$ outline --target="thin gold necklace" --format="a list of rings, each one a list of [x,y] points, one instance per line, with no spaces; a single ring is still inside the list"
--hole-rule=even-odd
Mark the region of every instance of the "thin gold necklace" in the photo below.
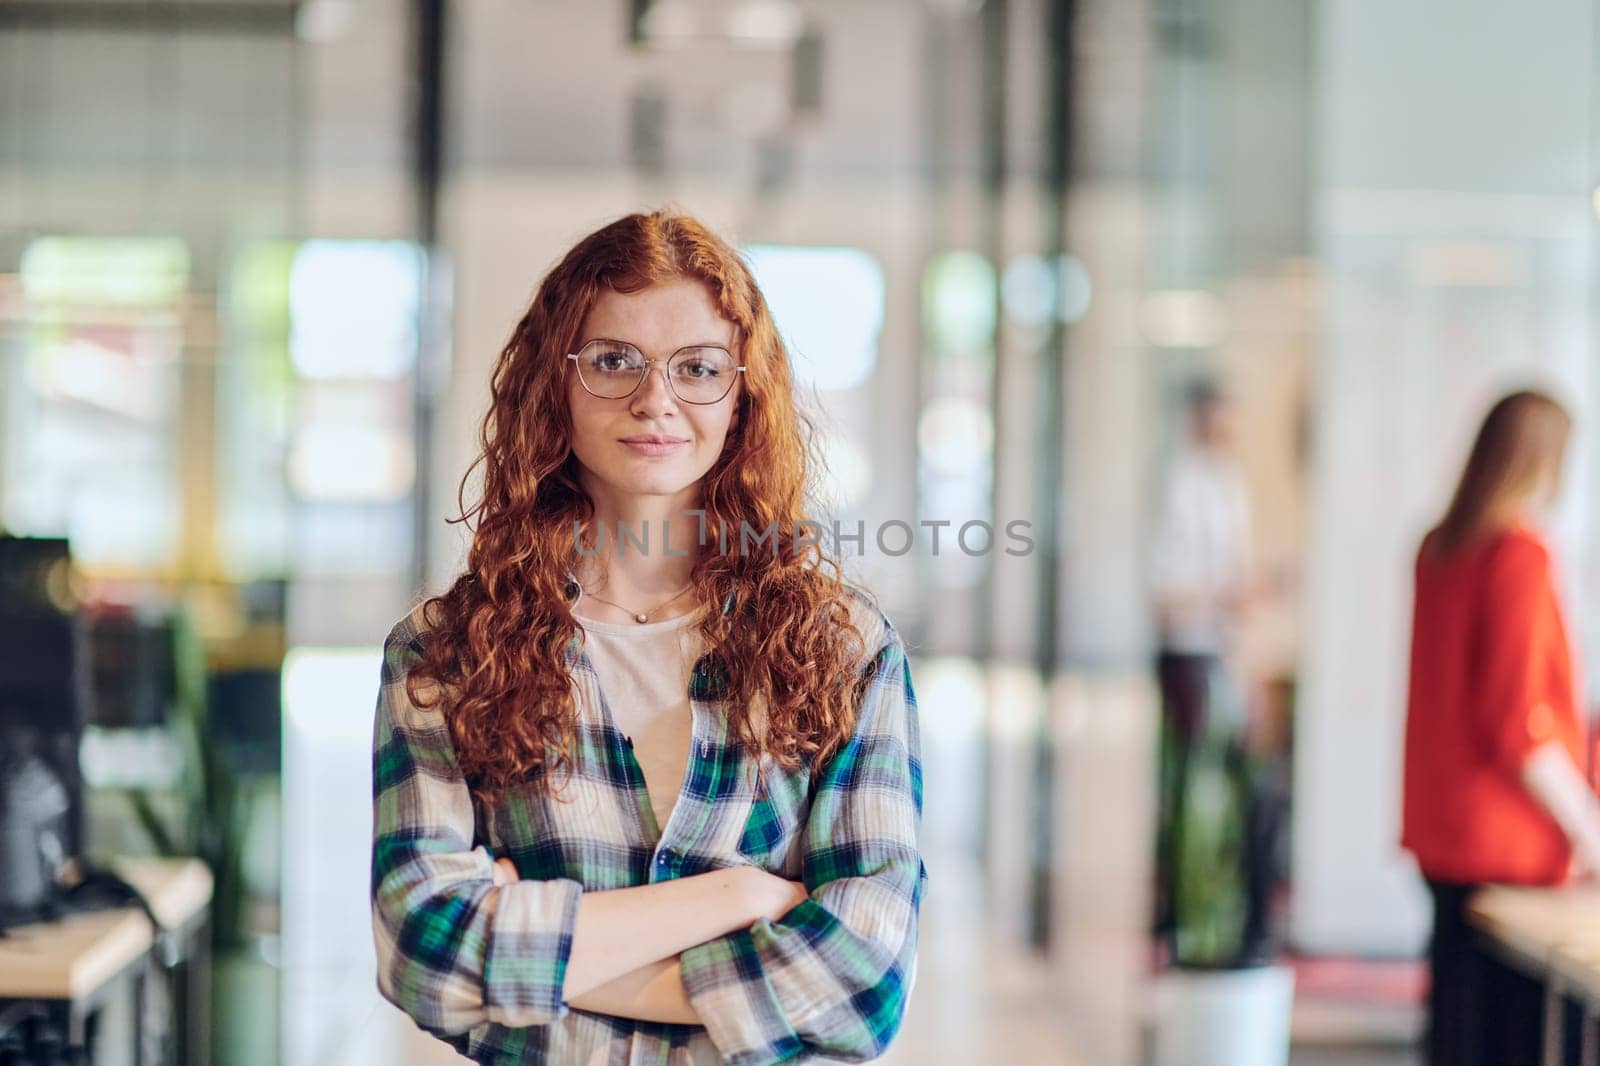
[[[633,616],[634,620],[641,624],[647,623],[650,617],[680,597],[692,587],[692,581],[681,589],[672,597],[646,612],[638,612],[615,602],[596,595],[579,584],[580,591],[589,596],[601,602],[615,607]]]

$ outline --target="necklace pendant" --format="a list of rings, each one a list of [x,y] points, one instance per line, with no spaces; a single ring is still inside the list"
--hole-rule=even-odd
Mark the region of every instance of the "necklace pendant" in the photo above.
[[[636,621],[641,624],[647,622],[647,615],[642,613],[635,615]]]

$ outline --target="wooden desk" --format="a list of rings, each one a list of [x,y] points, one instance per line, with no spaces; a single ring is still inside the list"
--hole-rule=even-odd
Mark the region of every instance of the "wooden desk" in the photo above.
[[[1494,886],[1480,891],[1467,908],[1468,919],[1494,942],[1512,962],[1544,983],[1546,993],[1545,1026],[1546,1063],[1560,1063],[1562,1036],[1561,1014],[1563,998],[1575,999],[1584,1006],[1582,1061],[1586,1066],[1600,1066],[1600,886],[1586,885],[1565,889]]]
[[[87,1047],[89,1019],[114,995],[131,984],[142,1014],[144,987],[158,947],[157,934],[141,910],[129,907],[71,915],[59,921],[14,928],[0,942],[0,1013],[28,1017],[57,1029],[69,1048],[79,1053]],[[129,859],[112,864],[116,872],[144,894],[161,925],[161,939],[185,947],[185,1050],[191,1060],[203,1056],[207,918],[212,889],[211,872],[197,859]]]

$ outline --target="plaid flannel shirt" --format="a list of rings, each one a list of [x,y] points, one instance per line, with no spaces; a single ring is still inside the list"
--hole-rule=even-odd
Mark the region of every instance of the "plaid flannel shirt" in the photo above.
[[[441,708],[418,709],[405,692],[405,675],[420,653],[421,606],[394,626],[385,643],[374,736],[374,839],[371,892],[380,992],[423,1028],[480,1062],[679,1064],[722,1061],[750,1065],[788,1061],[867,1061],[882,1053],[898,1030],[915,970],[918,911],[927,880],[918,845],[922,803],[919,726],[908,659],[895,627],[866,597],[854,593],[853,619],[873,650],[854,734],[812,784],[807,767],[788,773],[769,760],[753,768],[720,710],[721,659],[711,652],[698,659],[689,680],[694,744],[679,797],[664,832],[657,831],[641,771],[610,713],[579,633],[565,652],[581,716],[571,778],[554,798],[523,785],[490,806],[475,804],[458,768]],[[564,977],[580,893],[654,883],[743,863],[804,883],[811,897],[784,915],[688,949],[679,956],[684,987],[705,1026],[653,1023],[578,1010],[563,1002]],[[523,880],[496,888],[492,882],[492,862],[512,858]]]

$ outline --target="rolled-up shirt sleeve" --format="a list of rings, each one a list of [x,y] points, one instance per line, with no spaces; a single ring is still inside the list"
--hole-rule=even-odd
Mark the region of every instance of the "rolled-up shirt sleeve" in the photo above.
[[[568,1013],[561,997],[581,888],[577,880],[522,881],[499,887],[493,885],[493,858],[483,846],[474,846],[474,810],[440,707],[420,708],[408,696],[404,679],[421,652],[414,620],[409,618],[396,625],[385,642],[373,746],[374,834],[371,891],[379,991],[425,1030],[446,1038],[488,1022],[519,1028],[549,1023]]]
[[[830,760],[816,781],[805,833],[803,875],[811,897],[775,922],[764,920],[747,929],[692,948],[679,956],[684,985],[712,1040],[728,1062],[743,1066],[821,1055],[844,1061],[867,1061],[882,1053],[900,1028],[915,966],[919,907],[927,884],[919,848],[922,796],[919,725],[909,663],[898,634],[891,627],[866,669],[867,680],[852,739]]]
[[[1536,542],[1516,536],[1498,545],[1488,563],[1486,608],[1479,617],[1476,653],[1477,689],[1476,726],[1487,757],[1513,774],[1519,774],[1527,757],[1540,745],[1558,736],[1559,719],[1549,700],[1550,663],[1564,637],[1558,618],[1547,550]]]

